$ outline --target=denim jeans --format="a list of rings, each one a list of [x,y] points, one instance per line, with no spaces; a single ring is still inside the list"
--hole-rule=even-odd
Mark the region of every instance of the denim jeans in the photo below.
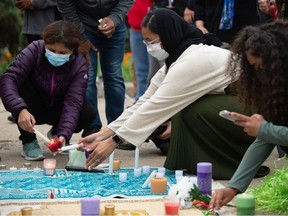
[[[140,31],[136,31],[132,28],[130,28],[130,44],[136,71],[136,78],[137,84],[136,101],[144,94],[147,88],[147,78],[149,70],[149,60],[146,46],[143,42],[143,37],[141,32]]]
[[[90,50],[90,59],[91,63],[88,74],[89,77],[87,90],[86,93],[86,99],[92,106],[95,110],[96,116],[88,128],[84,129],[87,131],[93,129],[101,129],[102,124],[98,110],[97,92],[96,81],[97,75],[98,53],[100,60],[100,65],[103,81],[104,86],[105,106],[106,119],[108,124],[118,118],[118,116],[122,113],[124,109],[125,91],[125,85],[124,80],[122,76],[122,71],[121,67],[123,59],[125,49],[125,45],[126,29],[125,22],[116,27],[115,32],[109,39],[105,36],[94,35],[88,32],[86,32],[87,37],[91,42],[97,49],[97,52]]]

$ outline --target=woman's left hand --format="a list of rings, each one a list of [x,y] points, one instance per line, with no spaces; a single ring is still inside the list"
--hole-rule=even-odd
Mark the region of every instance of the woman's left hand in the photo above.
[[[96,143],[94,149],[90,155],[86,162],[88,169],[92,169],[92,168],[97,166],[103,162],[115,149],[117,145],[116,144],[114,140],[112,139],[112,135],[111,137],[105,140]],[[89,146],[86,146],[85,149],[86,151],[90,152]]]
[[[233,112],[231,112],[230,115],[235,117],[239,119],[234,122],[235,124],[244,128],[244,132],[246,132],[249,136],[256,137],[258,136],[259,130],[261,123],[265,120],[262,115],[257,114],[253,114],[251,117],[237,113]]]
[[[173,122],[169,121],[166,122],[162,125],[167,126],[165,131],[161,134],[156,137],[162,140],[165,140],[170,138],[171,137],[172,123]]]

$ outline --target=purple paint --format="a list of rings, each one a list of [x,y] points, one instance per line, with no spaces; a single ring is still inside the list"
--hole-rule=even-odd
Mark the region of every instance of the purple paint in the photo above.
[[[202,194],[206,194],[211,195],[212,193],[212,164],[207,162],[201,162],[197,164],[197,181],[199,190]]]
[[[100,214],[100,198],[82,198],[81,201],[81,215],[84,216],[99,216]]]

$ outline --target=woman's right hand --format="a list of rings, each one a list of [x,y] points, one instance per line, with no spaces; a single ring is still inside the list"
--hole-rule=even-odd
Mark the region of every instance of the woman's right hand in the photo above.
[[[212,209],[214,209],[218,210],[223,206],[232,200],[236,195],[238,191],[239,190],[237,190],[233,188],[221,188],[223,189],[219,189],[214,192],[209,205]]]
[[[33,133],[34,133],[34,126],[36,122],[34,117],[30,112],[29,113],[27,109],[24,109],[20,111],[18,119],[18,124],[20,128],[28,132]]]

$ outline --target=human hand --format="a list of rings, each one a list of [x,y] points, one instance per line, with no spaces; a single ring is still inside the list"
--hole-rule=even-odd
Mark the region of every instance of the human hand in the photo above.
[[[31,9],[33,7],[32,2],[31,0],[15,0],[15,6],[21,10],[23,11],[27,9]]]
[[[79,49],[78,49],[80,53],[81,53],[85,56],[86,60],[87,63],[90,64],[90,54],[89,56],[90,49],[91,49],[96,52],[97,52],[97,50],[95,46],[89,41],[91,40],[86,40],[84,41],[80,44]]]
[[[104,17],[101,21],[98,27],[99,30],[108,38],[112,37],[113,33],[114,34],[116,26],[115,25],[113,20],[109,17]]]
[[[210,208],[218,210],[223,206],[232,200],[236,195],[238,191],[236,189],[232,188],[224,188],[220,189],[217,189],[213,194],[209,204]]]
[[[163,124],[161,125],[166,126],[166,130],[162,133],[157,136],[157,138],[162,139],[160,140],[165,140],[170,138],[171,136],[172,122],[170,121],[168,121]]]
[[[184,19],[187,23],[191,24],[194,19],[194,11],[188,8],[185,8],[184,13]]]
[[[230,115],[235,117],[239,119],[239,120],[234,121],[234,125],[235,124],[239,126],[244,127],[244,132],[246,132],[249,136],[256,137],[258,136],[260,126],[265,119],[264,119],[262,115],[256,114],[252,115],[251,117],[237,113],[233,112],[231,112]]]
[[[27,109],[24,109],[20,111],[18,118],[18,124],[20,128],[28,132],[33,133],[34,133],[34,126],[36,122],[34,117],[30,112],[29,113]]]
[[[103,141],[101,141],[95,144],[94,149],[91,153],[91,151],[90,146],[86,147],[85,148],[86,151],[90,152],[90,154],[86,162],[86,166],[88,167],[88,170],[90,170],[94,167],[96,167],[104,161],[114,150],[117,146],[117,145],[114,140],[111,137]]]

